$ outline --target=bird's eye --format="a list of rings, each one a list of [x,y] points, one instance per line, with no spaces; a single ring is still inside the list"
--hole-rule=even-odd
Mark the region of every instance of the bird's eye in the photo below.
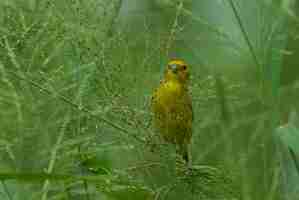
[[[185,64],[183,67],[183,70],[186,70],[187,68],[187,66]]]

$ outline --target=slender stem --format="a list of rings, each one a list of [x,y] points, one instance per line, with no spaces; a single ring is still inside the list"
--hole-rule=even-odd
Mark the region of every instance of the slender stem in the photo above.
[[[241,30],[244,38],[249,48],[250,52],[252,55],[254,61],[257,67],[260,67],[260,63],[256,54],[255,54],[253,46],[250,40],[247,32],[246,31],[244,26],[243,25],[240,15],[239,15],[235,5],[234,4],[233,0],[229,0],[229,3],[233,11],[234,15],[237,20]]]
[[[294,162],[296,169],[299,175],[299,163],[296,157],[296,155],[292,149],[290,148],[289,147],[289,151],[292,158]]]
[[[80,181],[85,180],[91,182],[102,182],[106,181],[106,180],[111,177],[104,175],[84,175],[64,174],[60,174],[43,172],[37,173],[30,173],[12,172],[0,172],[0,181],[11,180],[20,180],[28,182],[32,182],[44,180],[60,181],[73,180]]]
[[[13,200],[13,198],[10,193],[5,182],[5,181],[2,180],[1,182],[3,187],[3,189],[5,192],[9,200]]]
[[[9,74],[20,80],[22,80],[28,83],[34,87],[45,93],[49,95],[52,95],[64,102],[68,104],[74,108],[84,112],[88,114],[89,116],[94,118],[110,126],[115,129],[120,131],[120,132],[132,137],[133,137],[138,141],[142,143],[143,143],[147,142],[141,138],[134,135],[135,134],[130,134],[130,132],[128,130],[121,126],[115,123],[110,121],[107,119],[96,114],[91,110],[82,105],[83,106],[81,106],[65,96],[61,94],[50,90],[42,86],[36,82],[26,77],[25,76],[10,70],[7,70],[8,74]]]
[[[70,116],[69,111],[66,116],[60,132],[58,138],[54,147],[51,153],[51,158],[49,162],[48,167],[46,171],[49,174],[53,172],[55,163],[56,163],[57,158],[58,148],[61,144],[63,141],[65,133],[65,129],[70,120]],[[48,198],[48,193],[50,185],[50,181],[48,179],[44,181],[43,187],[42,192],[43,190],[42,196],[42,200],[47,200]]]
[[[235,5],[233,1],[234,0],[228,0],[229,3],[233,11],[235,18],[236,18],[241,30],[243,36],[249,48],[249,50],[253,58],[253,60],[258,69],[261,73],[260,75],[262,76],[263,72],[263,70],[259,60],[255,52],[252,44],[250,40],[247,32],[244,26],[243,25],[241,18]],[[264,87],[263,80],[261,77],[261,87],[262,91]]]

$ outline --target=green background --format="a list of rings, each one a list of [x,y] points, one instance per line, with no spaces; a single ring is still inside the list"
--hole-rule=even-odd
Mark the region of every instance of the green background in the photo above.
[[[296,165],[299,141],[296,120],[298,85],[297,48],[298,4],[291,1],[247,0],[129,0],[1,0],[0,5],[0,160],[0,199],[40,199],[44,200],[93,199],[115,200],[132,199],[247,199],[295,199],[298,195],[298,179],[292,178],[298,176]],[[194,173],[181,175],[177,173],[174,146],[161,143],[151,136],[155,131],[151,125],[151,115],[149,108],[151,93],[162,77],[165,65],[171,58],[180,58],[189,64],[191,73],[190,89],[192,93],[194,117],[192,144],[192,156]]]

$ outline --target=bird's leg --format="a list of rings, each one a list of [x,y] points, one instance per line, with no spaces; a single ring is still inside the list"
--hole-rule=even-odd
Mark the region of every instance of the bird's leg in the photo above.
[[[190,161],[191,161],[190,158],[188,148],[188,144],[184,143],[186,144],[180,144],[176,145],[176,170],[178,173],[178,175],[182,176],[188,175],[191,168]]]
[[[189,167],[190,162],[191,164],[190,154],[189,147],[188,143],[184,141],[183,143],[179,145],[179,151],[181,152],[179,152],[181,155],[183,159]]]

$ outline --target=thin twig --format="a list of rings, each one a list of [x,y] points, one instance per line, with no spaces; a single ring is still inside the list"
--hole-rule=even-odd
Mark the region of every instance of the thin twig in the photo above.
[[[143,143],[147,142],[145,140],[140,138],[133,134],[129,134],[131,133],[126,129],[115,123],[114,123],[103,117],[101,117],[95,114],[90,110],[84,106],[80,106],[79,104],[74,103],[74,102],[63,95],[59,93],[51,91],[48,89],[40,85],[34,81],[13,71],[7,70],[8,73],[16,78],[20,80],[22,80],[37,88],[42,92],[46,93],[46,94],[55,96],[56,98],[61,100],[66,103],[70,105],[74,108],[84,112],[88,114],[89,116],[94,118],[100,121],[125,134],[134,138],[139,142]]]
[[[169,55],[169,51],[171,48],[171,44],[172,46],[173,41],[175,41],[176,35],[177,33],[180,29],[178,20],[181,15],[181,13],[183,6],[183,2],[180,2],[176,7],[176,15],[170,31],[170,35],[167,42],[166,47],[166,55],[167,57],[171,56]]]
[[[183,7],[181,9],[182,15],[190,17],[192,20],[203,25],[210,31],[216,34],[220,37],[229,41],[231,45],[232,45],[238,49],[242,49],[240,45],[237,44],[239,43],[234,42],[234,41],[230,35],[231,34],[229,34],[216,26],[212,25],[207,21],[201,17],[197,15],[196,16],[189,10]],[[168,3],[174,8],[178,7],[177,6],[176,3],[170,2]]]
[[[233,11],[235,18],[236,18],[241,30],[243,36],[249,48],[249,50],[253,58],[253,60],[257,68],[260,73],[260,84],[261,89],[260,91],[261,93],[264,89],[264,82],[262,77],[263,77],[264,70],[263,69],[261,63],[258,58],[255,52],[252,44],[250,40],[247,32],[244,26],[243,25],[241,18],[239,14],[233,1],[234,0],[230,0],[228,1]]]
[[[63,140],[65,133],[65,128],[69,122],[70,120],[70,116],[69,112],[68,112],[65,119],[60,132],[58,138],[54,147],[51,153],[51,158],[47,169],[46,172],[50,174],[51,173],[53,172],[54,166],[57,159],[57,156],[58,148],[61,144]],[[49,179],[48,181],[47,179],[44,183],[42,191],[43,191],[42,198],[42,200],[47,200],[48,189],[50,185]]]
[[[260,69],[261,67],[260,63],[256,54],[255,54],[253,46],[250,40],[247,32],[244,27],[240,16],[233,1],[234,0],[229,0],[229,3],[233,11],[235,18],[236,18],[239,25],[244,38],[249,48],[250,52],[257,67]]]
[[[4,173],[6,172],[1,172],[0,175],[0,181],[13,180],[19,180],[32,182],[46,180],[58,181],[75,180],[84,180],[92,182],[97,182],[101,181],[105,182],[109,177],[110,176],[102,175],[82,175],[64,174],[48,173],[44,172],[38,173],[28,173],[14,172],[10,172]]]
[[[76,65],[76,69],[77,69],[75,76],[76,74],[76,79],[78,88],[77,89],[77,97],[75,98],[75,102],[78,102],[79,107],[82,107],[82,102],[81,91],[84,84],[84,81],[82,81],[83,83],[80,88],[81,76],[81,72],[79,68],[79,65]],[[81,119],[80,110],[75,110],[79,113],[77,113],[78,117],[77,124],[77,129],[76,133],[79,135],[81,135],[81,128],[82,130],[81,123]],[[88,191],[88,185],[87,181],[84,180],[83,182],[83,186],[85,194],[86,200],[90,200],[89,194]],[[78,144],[77,148],[79,155],[82,155],[82,150],[81,152],[82,143]],[[80,19],[84,16],[81,16],[81,13],[79,9],[77,9],[79,17],[79,19]],[[79,55],[80,62],[82,62],[82,55],[80,52]],[[83,170],[81,167],[80,173],[81,175],[83,174]],[[81,20],[80,22],[80,26],[82,25]],[[80,45],[80,42],[77,44]],[[84,28],[83,26],[82,28]]]
[[[124,170],[127,171],[134,171],[138,169],[145,169],[153,167],[160,167],[167,168],[167,166],[159,162],[152,162],[150,163],[143,163],[139,165],[133,166],[126,169]]]

